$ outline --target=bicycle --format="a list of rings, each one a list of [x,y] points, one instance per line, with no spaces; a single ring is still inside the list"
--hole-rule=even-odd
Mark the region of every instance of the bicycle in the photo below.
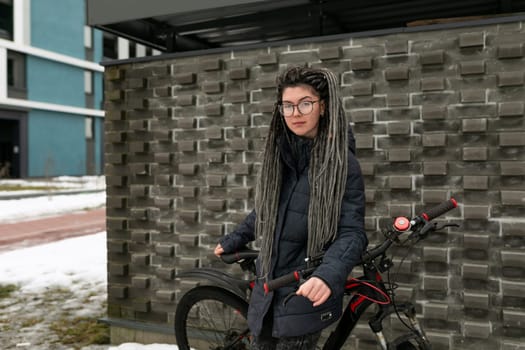
[[[363,271],[362,276],[348,279],[345,286],[345,294],[350,296],[343,313],[324,343],[317,346],[321,349],[328,350],[341,349],[365,311],[373,304],[377,305],[377,310],[368,322],[370,328],[375,335],[381,350],[431,350],[431,345],[417,319],[414,305],[410,302],[396,304],[395,297],[396,284],[390,280],[390,270],[394,265],[392,259],[386,256],[386,252],[394,243],[412,246],[426,237],[430,233],[447,227],[459,225],[446,223],[440,225],[432,220],[457,207],[457,202],[452,198],[413,218],[397,217],[384,232],[385,241],[363,253],[361,264]],[[248,349],[250,336],[246,321],[250,293],[255,283],[253,277],[247,279],[239,278],[213,268],[200,268],[178,274],[177,278],[197,278],[212,284],[197,286],[184,293],[177,306],[175,320],[175,333],[178,346],[182,350],[198,349],[221,350],[241,350]],[[309,258],[307,267],[267,282],[264,286],[267,292],[292,283],[300,283],[306,279],[322,261],[322,256]],[[234,253],[221,255],[222,261],[228,264],[239,263],[242,270],[253,275],[258,251],[246,248]],[[383,333],[383,322],[385,318],[395,314],[408,330],[390,342]],[[401,242],[400,235],[409,232],[408,238]],[[408,323],[401,317],[402,313],[408,319]],[[386,273],[387,277],[386,282],[381,275]]]

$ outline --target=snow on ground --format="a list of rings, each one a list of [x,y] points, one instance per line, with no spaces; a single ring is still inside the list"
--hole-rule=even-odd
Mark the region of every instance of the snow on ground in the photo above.
[[[58,346],[50,331],[42,323],[55,321],[66,312],[78,316],[98,317],[104,315],[106,296],[106,235],[104,231],[96,234],[69,239],[0,253],[0,285],[15,284],[20,288],[12,297],[0,299],[0,342],[9,349],[48,349],[51,343],[53,349],[72,349],[66,346]],[[71,211],[103,206],[105,202],[105,192],[92,194],[46,195],[42,197],[8,200],[0,198],[0,222],[27,220],[37,217],[55,215]],[[158,344],[145,345],[134,343],[126,343],[118,346],[103,345],[87,346],[84,350],[178,350],[176,345]],[[65,177],[52,179],[57,188],[69,184],[77,184],[76,190],[100,185],[104,181],[95,177],[89,181]],[[30,183],[35,186],[35,181],[15,181],[23,187]],[[56,300],[56,294],[67,295],[66,300]],[[16,180],[1,180],[0,185],[11,182]]]
[[[70,195],[47,195],[38,197],[19,199],[0,199],[0,223],[6,223],[15,222],[63,214],[74,211],[81,211],[105,206],[106,197],[105,192],[98,192],[96,193],[90,193]]]
[[[89,316],[104,312],[104,302],[106,298],[106,235],[104,231],[93,235],[79,237],[6,252],[0,254],[0,285],[13,284],[20,286],[20,294],[44,296],[47,291],[54,293],[66,289],[71,292],[71,298],[54,306],[59,308],[74,311],[76,316]],[[41,348],[39,343],[34,343],[42,340],[41,327],[37,327],[32,331],[28,327],[22,332],[16,329],[16,334],[11,334],[10,338],[16,341],[11,344],[16,347]],[[156,344],[144,345],[136,343],[126,343],[118,346],[100,346],[88,347],[84,349],[133,350],[174,350],[179,349],[174,345]],[[3,310],[0,318],[0,322],[11,317],[20,318],[27,312],[22,306],[17,306],[11,309],[15,316],[9,315],[9,302],[1,302],[0,306]],[[43,319],[42,315],[35,314],[31,317]],[[47,315],[53,312],[40,310]],[[91,301],[85,304],[86,297]],[[43,308],[43,304],[38,304],[39,308]],[[33,313],[36,308],[31,308]]]
[[[12,189],[9,191],[0,191],[0,196],[10,194],[16,189],[16,193],[23,194],[47,193],[51,194],[59,192],[75,191],[80,189],[85,190],[95,190],[99,189],[103,190],[105,187],[105,178],[102,176],[83,176],[79,177],[67,176],[61,176],[45,179],[0,179],[0,189],[4,186],[8,186]]]
[[[0,254],[0,283],[6,284],[10,283],[20,285],[22,291],[38,292],[50,287],[75,287],[78,281],[85,281],[91,285],[106,284],[106,268],[105,231],[97,234],[79,237],[31,247],[10,251]]]
[[[37,180],[0,180],[0,223],[7,223],[33,219],[47,216],[58,215],[74,211],[79,211],[105,206],[105,182],[103,177],[99,176],[86,176],[78,178],[63,176],[61,177],[52,178],[47,181]],[[11,188],[27,188],[27,190],[1,190],[6,187]],[[66,194],[72,191],[86,191],[86,193],[72,194]],[[30,195],[39,195],[41,196],[29,197],[23,197]],[[20,195],[23,198],[12,198]]]

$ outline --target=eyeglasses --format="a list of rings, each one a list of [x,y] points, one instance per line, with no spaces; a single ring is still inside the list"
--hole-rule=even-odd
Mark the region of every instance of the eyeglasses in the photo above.
[[[291,117],[294,113],[295,107],[297,107],[298,112],[302,115],[308,114],[312,112],[314,104],[320,102],[320,100],[316,101],[302,101],[298,104],[295,105],[290,103],[280,103],[278,106],[280,113],[285,117]]]

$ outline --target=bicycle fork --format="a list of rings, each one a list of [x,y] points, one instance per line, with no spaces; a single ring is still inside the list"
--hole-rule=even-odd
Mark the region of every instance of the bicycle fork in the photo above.
[[[386,311],[385,308],[381,308],[376,314],[369,322],[369,325],[372,331],[375,335],[380,346],[382,350],[388,350],[388,344],[386,338],[383,333],[383,329],[382,322],[385,317],[391,313]]]
[[[379,307],[380,308],[373,318],[369,321],[369,325],[372,331],[376,336],[377,340],[380,345],[382,350],[389,350],[389,344],[383,333],[383,328],[382,323],[385,318],[393,313],[403,313],[407,318],[410,324],[411,328],[410,330],[417,334],[414,334],[426,342],[428,341],[417,319],[414,305],[410,303],[398,305],[395,309],[392,304]]]
[[[414,306],[410,303],[410,308],[408,312],[404,312],[407,317],[415,333],[423,340],[426,345],[430,344],[428,338],[427,338],[425,333],[420,325],[419,321],[417,320]]]

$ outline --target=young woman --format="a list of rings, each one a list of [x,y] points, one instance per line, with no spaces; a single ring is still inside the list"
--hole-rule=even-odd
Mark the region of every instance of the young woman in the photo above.
[[[314,349],[322,330],[340,317],[345,280],[359,259],[368,242],[364,230],[365,197],[363,181],[359,165],[354,155],[355,142],[343,111],[334,74],[329,70],[295,67],[284,71],[278,79],[277,101],[266,142],[255,199],[255,208],[235,230],[222,238],[214,251],[216,256],[233,251],[260,237],[260,254],[257,265],[257,282],[252,294],[248,314],[248,323],[254,339],[251,349]],[[309,279],[299,286],[287,286],[266,294],[263,288],[264,282],[305,267],[305,258],[316,256],[324,252],[323,260]],[[292,293],[297,294],[284,303],[284,299]]]

